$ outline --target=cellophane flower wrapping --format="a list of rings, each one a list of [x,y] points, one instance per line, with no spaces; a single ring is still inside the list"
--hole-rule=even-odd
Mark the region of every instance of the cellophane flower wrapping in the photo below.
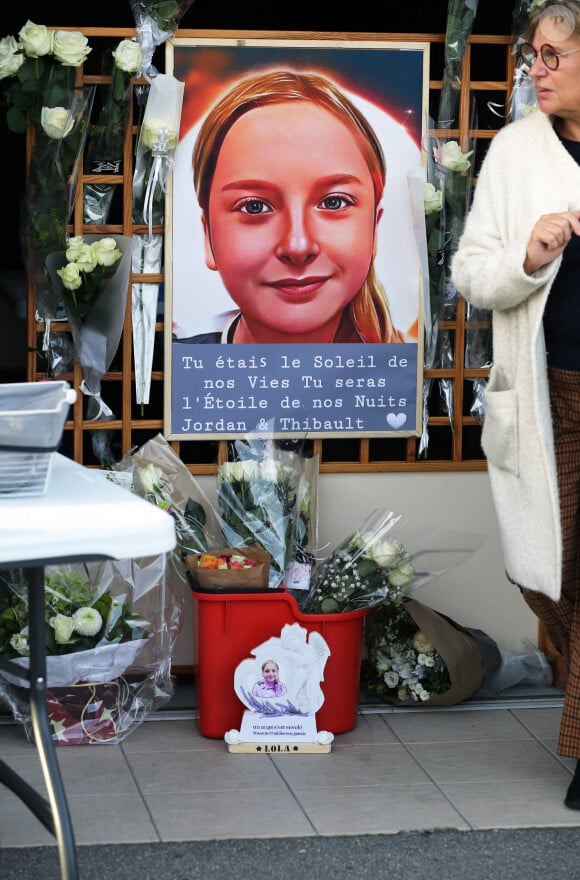
[[[167,579],[173,591],[184,602],[191,602],[191,592],[185,559],[188,555],[202,553],[226,543],[218,516],[202,488],[162,434],[158,434],[137,449],[129,452],[107,473],[111,480],[125,486],[130,491],[169,512],[174,517],[176,533],[176,547],[167,557]]]
[[[81,390],[87,399],[86,417],[90,420],[106,420],[113,417],[113,413],[101,397],[101,381],[104,374],[109,368],[119,346],[123,328],[131,265],[132,243],[131,237],[119,235],[85,235],[82,239],[89,245],[105,238],[113,239],[122,256],[103,278],[102,287],[92,300],[90,308],[77,311],[57,272],[68,263],[64,250],[47,255],[46,266],[53,286],[62,301],[66,303],[67,315],[76,354],[82,369],[83,379]]]
[[[132,283],[131,309],[132,313],[133,353],[135,376],[135,399],[137,404],[144,405],[149,403],[152,368],[155,340],[155,331],[158,314],[159,283]],[[146,235],[134,233],[133,238],[133,274],[156,274],[162,272],[163,262],[163,234]]]
[[[133,183],[133,223],[146,223],[152,236],[152,225],[163,223],[167,183],[172,170],[174,153],[178,143],[183,99],[184,84],[171,75],[158,74],[152,81],[148,89],[147,100],[137,142]]]
[[[484,538],[482,534],[439,529],[417,532],[408,517],[383,509],[374,509],[362,525],[341,542],[331,554],[317,560],[310,590],[301,608],[308,613],[338,613],[373,608],[385,602],[397,603],[413,596],[427,584],[469,559],[482,545]]]
[[[316,538],[316,490],[317,460],[309,460],[300,448],[290,449],[284,442],[278,443],[270,437],[248,435],[245,439],[235,441],[230,448],[233,459],[219,466],[217,477],[217,508],[227,545],[234,547],[260,546],[270,555],[269,588],[277,588],[289,577],[293,592],[308,588],[311,566],[311,549]]]
[[[174,33],[181,19],[191,6],[194,0],[128,0],[135,21],[138,39],[143,53],[143,71],[145,75],[154,75],[157,71],[153,65],[153,56],[156,48],[164,44]]]
[[[310,587],[313,569],[316,563],[315,554],[319,548],[318,531],[318,497],[319,455],[304,456],[293,453],[291,459],[293,466],[298,467],[299,475],[296,504],[297,511],[291,550],[284,577],[284,583],[289,593],[295,597],[300,605],[304,600]]]
[[[36,287],[36,307],[40,320],[54,319],[59,316],[60,297],[47,276],[45,262],[48,255],[65,247],[68,224],[72,211],[95,92],[94,87],[74,88],[74,71],[70,68],[55,68],[51,71],[45,94],[43,109],[44,121],[37,125],[26,181],[25,193],[20,218],[22,248],[28,272],[32,272]],[[57,125],[50,125],[50,112],[64,111]]]
[[[135,729],[150,713],[167,703],[174,693],[171,671],[172,650],[180,626],[182,607],[166,581],[166,555],[148,558],[53,566],[45,568],[45,592],[48,707],[53,739],[58,745],[119,742]],[[19,667],[28,668],[28,588],[25,568],[0,572],[0,656],[16,664],[12,671],[0,670],[0,695],[10,707],[16,721],[22,724],[28,737],[33,738],[27,680],[18,674]]]
[[[451,681],[447,667],[440,653],[419,628],[404,602],[384,602],[366,617],[364,633],[367,656],[368,690],[378,696],[400,702],[424,702],[450,689]]]
[[[491,673],[487,676],[476,696],[478,698],[486,698],[502,696],[512,688],[523,687],[546,688],[553,684],[553,672],[546,655],[540,650],[528,639],[523,639],[520,650],[516,651],[499,650],[499,662]]]
[[[438,124],[438,128],[453,128],[458,115],[458,109],[461,80],[461,71],[463,59],[478,7],[479,0],[448,0],[448,5],[444,52],[444,68],[440,98]]]
[[[365,618],[364,633],[366,659],[363,665],[363,678],[370,693],[387,702],[402,705],[452,705],[469,699],[480,689],[486,677],[497,667],[501,656],[496,644],[483,632],[467,628],[412,597],[399,602],[385,602],[371,610]]]
[[[47,254],[63,246],[74,199],[94,94],[94,87],[77,87],[75,68],[80,67],[92,51],[85,36],[77,31],[54,30],[27,20],[16,36],[6,36],[0,41],[1,77],[8,130],[21,134],[30,131],[31,152],[24,197],[20,214],[22,251],[28,276],[35,289],[38,319],[47,322],[48,329],[44,348],[48,349],[50,321],[58,315],[58,304],[46,277],[45,260]]]
[[[86,168],[91,175],[106,174],[121,174],[123,169],[123,160],[125,141],[132,100],[132,85],[134,77],[139,74],[142,64],[142,53],[139,44],[131,40],[122,40],[114,51],[104,53],[102,71],[103,75],[110,78],[108,85],[102,88],[104,92],[98,117],[91,129],[86,148]],[[86,224],[107,224],[112,200],[115,190],[115,184],[85,183],[83,190],[83,219]]]
[[[434,317],[451,317],[454,313],[457,294],[451,279],[451,263],[459,242],[471,201],[476,145],[475,139],[471,138],[464,149],[456,140],[432,136],[429,140],[431,154],[428,158],[428,181],[442,193],[441,212],[425,213],[429,237],[433,234],[432,228],[438,220],[443,232],[443,242],[435,238],[430,254],[432,258],[438,256],[440,251],[443,259],[430,260],[430,269],[437,283],[432,285],[431,308]],[[441,271],[444,277],[442,302],[440,275]]]
[[[441,321],[454,318],[456,312],[457,294],[451,275],[451,263],[459,242],[471,201],[475,156],[475,140],[471,139],[464,150],[456,140],[436,136],[431,128],[426,140],[427,178],[424,189],[424,207],[429,288],[430,325],[426,330],[424,361],[427,368],[452,369],[455,360],[454,336],[450,331],[440,328]],[[446,414],[453,423],[453,387],[450,379],[427,380],[423,382],[423,427],[418,453],[420,457],[428,451],[428,414]]]
[[[142,262],[141,272],[162,273],[162,235],[152,233],[154,224],[164,223],[165,195],[168,181],[172,172],[174,153],[178,142],[184,89],[184,83],[169,75],[157,74],[149,87],[146,106],[138,137],[133,182],[133,219],[135,223],[147,224],[149,235],[142,237],[139,251],[135,254],[136,262]],[[133,341],[135,364],[136,402],[143,405],[149,402],[151,372],[157,312],[158,285],[133,284],[132,293]]]
[[[443,230],[442,266],[432,267],[435,279],[439,277],[439,287],[442,279],[444,293],[437,318],[441,322],[456,315],[458,293],[451,278],[451,264],[464,228],[466,218],[471,204],[475,166],[476,140],[470,137],[465,149],[461,148],[458,142],[453,140],[441,141],[433,145],[433,161],[431,172],[443,195],[443,205],[440,217]],[[477,313],[472,312],[466,328],[466,346],[465,357],[474,356],[486,343],[490,346],[487,355],[480,351],[482,362],[476,365],[483,367],[490,357],[491,336],[485,334],[484,327],[491,314]],[[444,369],[452,369],[455,362],[455,335],[446,329],[442,329],[436,337],[431,366]],[[436,382],[437,395],[433,403],[433,410],[448,414],[451,424],[454,418],[453,403],[453,381],[443,377]],[[474,405],[478,401],[477,386],[474,385]],[[472,118],[471,125],[473,129],[477,128],[476,121]]]
[[[492,363],[493,354],[492,323],[492,310],[478,309],[470,303],[466,303],[465,340],[465,349],[464,364],[466,369],[481,368],[489,368]],[[472,387],[470,415],[483,422],[485,415],[485,398],[484,394],[488,379],[481,377],[468,380]]]
[[[429,134],[427,138],[427,180],[435,189],[443,194],[444,201],[440,210],[433,210],[434,198],[425,199],[427,233],[429,256],[429,281],[431,310],[430,325],[426,329],[425,367],[451,369],[455,359],[453,334],[445,329],[438,330],[440,318],[454,319],[456,310],[457,294],[451,279],[450,264],[463,228],[463,224],[469,200],[471,181],[459,180],[449,173],[458,171],[451,150],[461,151],[458,142]],[[478,6],[478,0],[448,0],[447,20],[444,51],[444,66],[436,126],[430,120],[430,129],[457,129],[462,63]],[[430,412],[447,416],[453,425],[453,380],[442,378],[434,384],[432,380],[424,380],[422,392],[423,427],[418,453],[420,458],[428,453],[429,438],[427,422]],[[471,96],[471,116],[476,115],[476,102]],[[462,154],[463,159],[476,154],[466,149]],[[470,120],[471,131],[477,127],[475,117]],[[433,141],[437,142],[434,161]]]
[[[422,169],[418,172],[408,172],[407,179],[416,244],[421,265],[421,295],[424,319],[424,338],[423,359],[425,368],[431,368],[434,360],[438,335],[440,305],[444,299],[444,273],[439,270],[444,261],[444,233],[442,211],[442,192],[426,179],[426,172]],[[428,423],[429,415],[428,402],[433,380],[424,378],[422,386],[422,432],[419,447],[419,456],[428,448]]]
[[[518,57],[514,71],[514,78],[510,96],[509,111],[509,122],[514,121],[538,109],[537,93],[534,80],[529,76],[526,65]],[[531,16],[542,3],[537,0],[516,0],[513,11],[512,22],[513,52],[517,54],[520,46],[525,40],[525,36]]]
[[[370,608],[386,600],[398,600],[407,595],[411,588],[414,571],[413,563],[405,547],[395,536],[397,528],[402,523],[403,517],[390,511],[374,510],[360,527],[352,533],[327,557],[319,561],[313,574],[310,589],[301,608],[306,613],[339,613]]]

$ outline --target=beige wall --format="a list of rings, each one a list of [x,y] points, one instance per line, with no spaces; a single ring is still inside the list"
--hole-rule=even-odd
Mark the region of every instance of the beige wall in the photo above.
[[[318,499],[319,545],[330,549],[359,526],[376,507],[386,508],[409,518],[401,533],[401,539],[411,551],[419,539],[438,529],[448,533],[466,533],[481,536],[481,546],[467,561],[428,584],[417,593],[416,597],[465,625],[485,630],[503,650],[519,650],[525,638],[537,644],[538,624],[514,587],[506,580],[487,472],[468,473],[390,473],[355,475],[349,474],[324,474],[320,476]],[[174,663],[178,665],[190,665],[196,661],[190,596],[186,596],[186,610],[183,628],[177,642]],[[215,478],[202,476],[198,481],[211,501],[215,499]]]

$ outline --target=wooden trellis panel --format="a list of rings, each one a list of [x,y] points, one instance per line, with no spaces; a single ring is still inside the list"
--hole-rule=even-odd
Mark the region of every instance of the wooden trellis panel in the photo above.
[[[443,410],[430,400],[428,425],[429,441],[427,456],[419,457],[419,438],[385,438],[325,439],[310,441],[314,452],[320,456],[320,472],[455,471],[482,470],[487,466],[480,448],[480,420],[470,413],[473,381],[487,377],[487,367],[469,368],[465,367],[465,341],[469,329],[464,301],[459,297],[454,315],[439,324],[453,341],[453,361],[447,369],[425,369],[424,379],[447,380],[453,406]],[[62,451],[87,466],[100,466],[93,450],[93,432],[108,430],[115,459],[163,430],[163,308],[158,313],[150,402],[144,408],[135,403],[130,288],[121,345],[108,373],[103,378],[103,397],[115,413],[111,421],[93,423],[84,418],[84,402],[80,394],[65,430]],[[457,138],[464,149],[474,137],[477,144],[476,174],[490,139],[505,124],[513,76],[514,61],[511,36],[472,36],[463,63],[459,100],[458,128],[439,132],[447,138]],[[123,172],[119,175],[97,176],[86,173],[80,179],[71,226],[71,234],[112,233],[130,235],[147,232],[145,226],[132,223],[132,187],[134,150],[139,108],[139,94],[147,82],[135,83],[132,118],[125,144]],[[428,42],[431,48],[429,94],[431,116],[436,119],[443,66],[444,34],[351,34],[343,36],[403,42]],[[227,441],[174,441],[174,449],[194,475],[214,474],[219,463],[227,458]],[[87,28],[66,28],[84,32],[94,50],[79,74],[79,82],[103,86],[108,80],[90,66],[100,58],[104,49],[136,34],[133,29]],[[92,183],[109,183],[115,186],[114,208],[106,225],[83,224],[83,186]],[[47,365],[41,350],[45,327],[36,321],[34,286],[28,290],[28,380],[33,381],[46,379]],[[153,275],[132,275],[129,283],[163,283],[164,273]],[[77,364],[66,377],[77,389],[83,376]],[[68,334],[65,322],[52,324],[52,333]],[[182,30],[175,35],[184,37],[201,36],[203,32]],[[478,108],[476,128],[471,120],[473,101]],[[304,36],[320,40],[324,35],[304,32]],[[154,226],[154,233],[163,233],[163,226]],[[340,39],[340,34],[332,33],[333,39]]]

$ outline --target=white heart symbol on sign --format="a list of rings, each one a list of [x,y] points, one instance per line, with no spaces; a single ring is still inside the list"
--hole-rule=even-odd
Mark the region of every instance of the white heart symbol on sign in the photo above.
[[[407,418],[404,413],[389,413],[386,418],[388,424],[394,429],[398,429],[402,427],[406,422]]]

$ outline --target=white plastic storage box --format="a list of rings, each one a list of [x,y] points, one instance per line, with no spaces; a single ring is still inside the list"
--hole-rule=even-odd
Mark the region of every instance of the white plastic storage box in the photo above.
[[[66,381],[38,382],[0,384],[0,497],[7,495],[30,496],[43,495],[46,491],[54,454],[60,444],[70,405],[76,400],[76,392]]]

